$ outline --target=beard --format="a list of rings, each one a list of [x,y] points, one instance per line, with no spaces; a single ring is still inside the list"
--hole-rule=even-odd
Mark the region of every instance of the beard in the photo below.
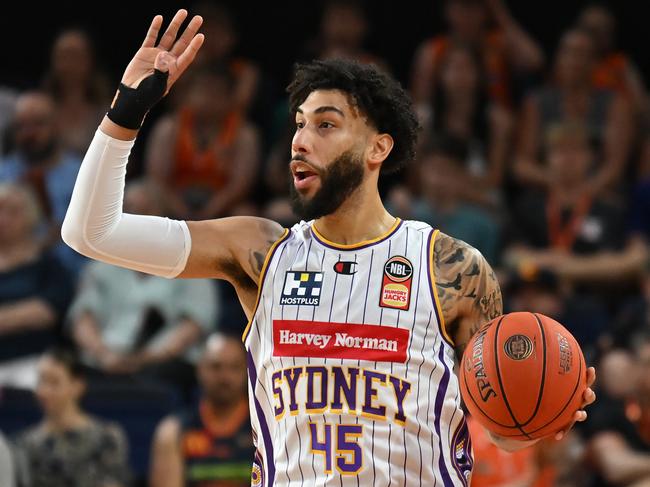
[[[321,185],[315,194],[309,199],[299,193],[291,181],[290,186],[291,206],[294,212],[300,219],[308,221],[334,213],[362,183],[364,172],[364,164],[361,156],[350,151],[346,151],[329,164],[326,170],[317,170]],[[297,155],[294,160],[308,161]]]

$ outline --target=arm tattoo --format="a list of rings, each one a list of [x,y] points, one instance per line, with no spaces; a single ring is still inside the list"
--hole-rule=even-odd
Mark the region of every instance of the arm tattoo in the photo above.
[[[262,271],[267,254],[270,248],[274,244],[275,240],[268,240],[266,244],[265,248],[261,250],[257,249],[251,249],[249,252],[249,264],[255,276],[256,280],[259,280],[260,275]]]
[[[436,238],[434,248],[435,283],[442,314],[445,321],[447,333],[454,341],[458,357],[460,357],[471,337],[487,322],[502,314],[503,310],[500,288],[495,274],[480,252],[461,241],[440,233]]]

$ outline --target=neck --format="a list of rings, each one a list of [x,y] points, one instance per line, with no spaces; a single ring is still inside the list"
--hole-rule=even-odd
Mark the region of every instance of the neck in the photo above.
[[[394,225],[396,220],[384,207],[376,187],[366,191],[362,188],[345,201],[337,211],[332,214],[324,216],[316,220],[315,225],[318,231],[330,241],[344,245],[354,244],[379,237],[387,232]]]
[[[64,431],[77,428],[86,424],[87,422],[87,417],[81,411],[76,404],[72,404],[64,409],[63,411],[57,414],[46,417],[44,424],[47,429],[53,431]]]
[[[229,402],[221,402],[217,403],[212,401],[210,401],[207,397],[205,401],[212,415],[217,418],[228,418],[232,413],[236,409],[240,403],[240,398]]]
[[[61,81],[60,85],[61,89],[60,94],[61,99],[66,102],[83,101],[85,100],[86,91],[85,86],[86,82],[83,80],[71,79],[67,79],[69,80]]]

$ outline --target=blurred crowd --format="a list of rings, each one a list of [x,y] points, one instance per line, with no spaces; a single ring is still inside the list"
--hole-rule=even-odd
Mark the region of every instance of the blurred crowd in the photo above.
[[[589,420],[561,442],[549,441],[513,456],[493,448],[474,423],[475,467],[473,486],[532,487],[650,486],[650,97],[634,61],[617,46],[617,18],[602,4],[585,7],[568,30],[560,33],[554,52],[545,52],[500,0],[444,0],[443,12],[446,28],[413,51],[411,78],[402,81],[410,92],[422,126],[418,156],[403,173],[380,182],[384,201],[395,216],[424,221],[478,248],[498,272],[507,311],[532,310],[551,316],[569,328],[598,372],[598,402],[589,410]],[[0,484],[35,486],[68,485],[114,487],[149,482],[155,486],[249,484],[252,451],[245,393],[245,358],[237,339],[247,321],[229,284],[200,280],[168,280],[85,260],[61,242],[59,231],[83,155],[111,100],[116,82],[103,75],[89,33],[75,29],[62,31],[53,42],[49,63],[38,89],[22,92],[0,86],[0,433]],[[203,16],[206,42],[193,65],[147,121],[130,165],[124,204],[125,211],[191,220],[257,214],[289,226],[296,222],[289,203],[288,159],[294,127],[280,83],[238,52],[239,32],[236,20],[226,7],[205,1],[190,10]],[[365,47],[369,26],[364,2],[333,0],[324,3],[318,35],[304,43],[303,59],[346,57],[391,70],[390,63]],[[9,415],[13,400],[43,413],[39,423],[26,425]],[[130,417],[148,404],[155,420],[147,432],[135,431]],[[110,409],[101,398],[123,398],[124,408]],[[20,391],[33,391],[38,402],[33,404]]]

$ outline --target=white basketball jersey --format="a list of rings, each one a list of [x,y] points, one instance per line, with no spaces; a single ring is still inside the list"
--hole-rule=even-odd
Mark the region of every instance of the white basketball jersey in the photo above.
[[[393,486],[413,485],[454,487],[468,485],[472,467],[471,442],[461,407],[458,380],[454,373],[454,351],[444,329],[434,288],[433,249],[437,232],[425,223],[399,220],[384,237],[354,245],[340,245],[327,241],[311,223],[301,222],[288,231],[270,250],[262,271],[256,311],[243,336],[248,353],[250,413],[257,451],[253,472],[253,486]]]

